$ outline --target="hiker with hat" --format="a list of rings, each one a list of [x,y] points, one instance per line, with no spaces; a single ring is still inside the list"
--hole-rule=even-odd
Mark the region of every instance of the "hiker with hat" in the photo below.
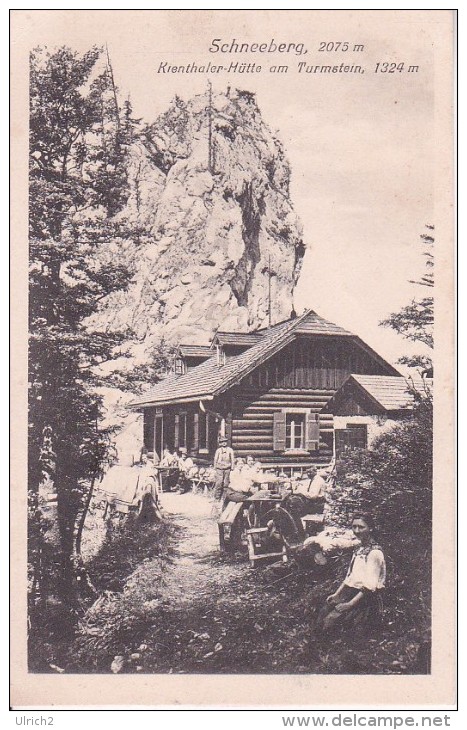
[[[217,500],[221,500],[224,492],[228,487],[230,482],[230,474],[235,465],[235,461],[233,449],[227,445],[228,441],[226,437],[222,435],[219,439],[219,446],[215,453],[213,466],[215,471],[214,492],[214,498]]]

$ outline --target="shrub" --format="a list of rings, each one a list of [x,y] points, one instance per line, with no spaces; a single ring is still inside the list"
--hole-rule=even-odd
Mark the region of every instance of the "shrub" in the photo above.
[[[358,510],[368,511],[374,516],[377,527],[377,538],[386,554],[388,566],[388,599],[393,618],[410,630],[416,627],[422,634],[429,631],[431,592],[432,487],[433,402],[431,393],[411,393],[416,401],[412,416],[381,435],[374,441],[371,450],[358,450],[350,452],[338,460],[336,485],[329,495],[329,510],[334,523],[349,526],[353,514]]]

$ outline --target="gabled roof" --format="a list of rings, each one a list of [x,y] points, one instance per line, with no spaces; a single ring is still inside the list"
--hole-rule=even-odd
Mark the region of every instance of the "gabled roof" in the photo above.
[[[298,335],[316,335],[345,337],[373,352],[356,337],[346,330],[326,321],[313,311],[305,311],[302,315],[285,321],[267,329],[257,331],[262,335],[255,344],[242,353],[227,358],[224,365],[218,366],[216,357],[212,357],[175,380],[171,379],[170,384],[163,380],[130,404],[134,407],[156,404],[164,404],[202,399],[211,399],[232,387],[262,363],[284,348]],[[400,375],[393,367],[374,352],[374,357],[395,375]]]
[[[352,336],[352,333],[339,326],[332,323],[322,318],[312,311],[309,316],[302,322],[299,325],[296,329],[296,334],[313,334],[336,335],[343,336],[341,335]]]
[[[212,356],[212,351],[209,345],[190,345],[180,344],[177,349],[176,353],[183,357],[201,358],[206,359]]]
[[[352,387],[372,401],[378,408],[388,412],[397,411],[411,410],[413,406],[413,397],[408,391],[410,384],[422,393],[425,387],[431,388],[433,381],[429,379],[411,378],[412,383],[401,376],[391,376],[371,375],[351,374],[323,409],[332,413],[332,406],[340,400],[342,393]]]

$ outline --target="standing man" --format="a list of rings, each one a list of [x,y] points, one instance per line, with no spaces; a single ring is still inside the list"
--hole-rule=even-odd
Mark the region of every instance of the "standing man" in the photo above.
[[[219,438],[219,447],[215,453],[213,466],[215,471],[214,494],[215,499],[218,500],[222,498],[224,490],[229,486],[231,472],[234,467],[234,452],[227,444],[227,439],[224,435]]]

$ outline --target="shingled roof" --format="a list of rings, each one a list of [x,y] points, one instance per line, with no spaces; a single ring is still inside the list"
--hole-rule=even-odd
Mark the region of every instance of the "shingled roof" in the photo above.
[[[259,331],[248,333],[227,332],[219,331],[215,335],[211,347],[212,349],[213,344],[218,344],[222,346],[244,346],[249,347],[255,344],[264,336],[264,332],[259,332]]]
[[[346,330],[323,319],[313,311],[306,310],[302,315],[278,324],[270,328],[256,331],[261,336],[256,343],[240,354],[226,358],[225,365],[219,366],[216,357],[212,357],[176,379],[163,380],[129,405],[133,407],[147,406],[155,404],[165,404],[213,398],[233,386],[263,362],[282,349],[298,335],[316,335],[348,337],[368,351],[397,376],[397,371],[355,336]]]
[[[413,396],[408,392],[409,382],[404,377],[391,376],[371,375],[351,374],[344,383],[341,388],[325,406],[325,410],[332,412],[332,405],[339,400],[344,389],[348,392],[349,387],[357,387],[358,390],[375,402],[375,405],[388,412],[397,411],[411,410],[413,406]],[[431,387],[433,381],[429,379],[423,380],[419,378],[412,379],[413,386],[422,393],[426,386]]]
[[[180,344],[177,349],[177,352],[183,357],[202,358],[206,359],[212,356],[212,351],[210,345],[190,345]]]

